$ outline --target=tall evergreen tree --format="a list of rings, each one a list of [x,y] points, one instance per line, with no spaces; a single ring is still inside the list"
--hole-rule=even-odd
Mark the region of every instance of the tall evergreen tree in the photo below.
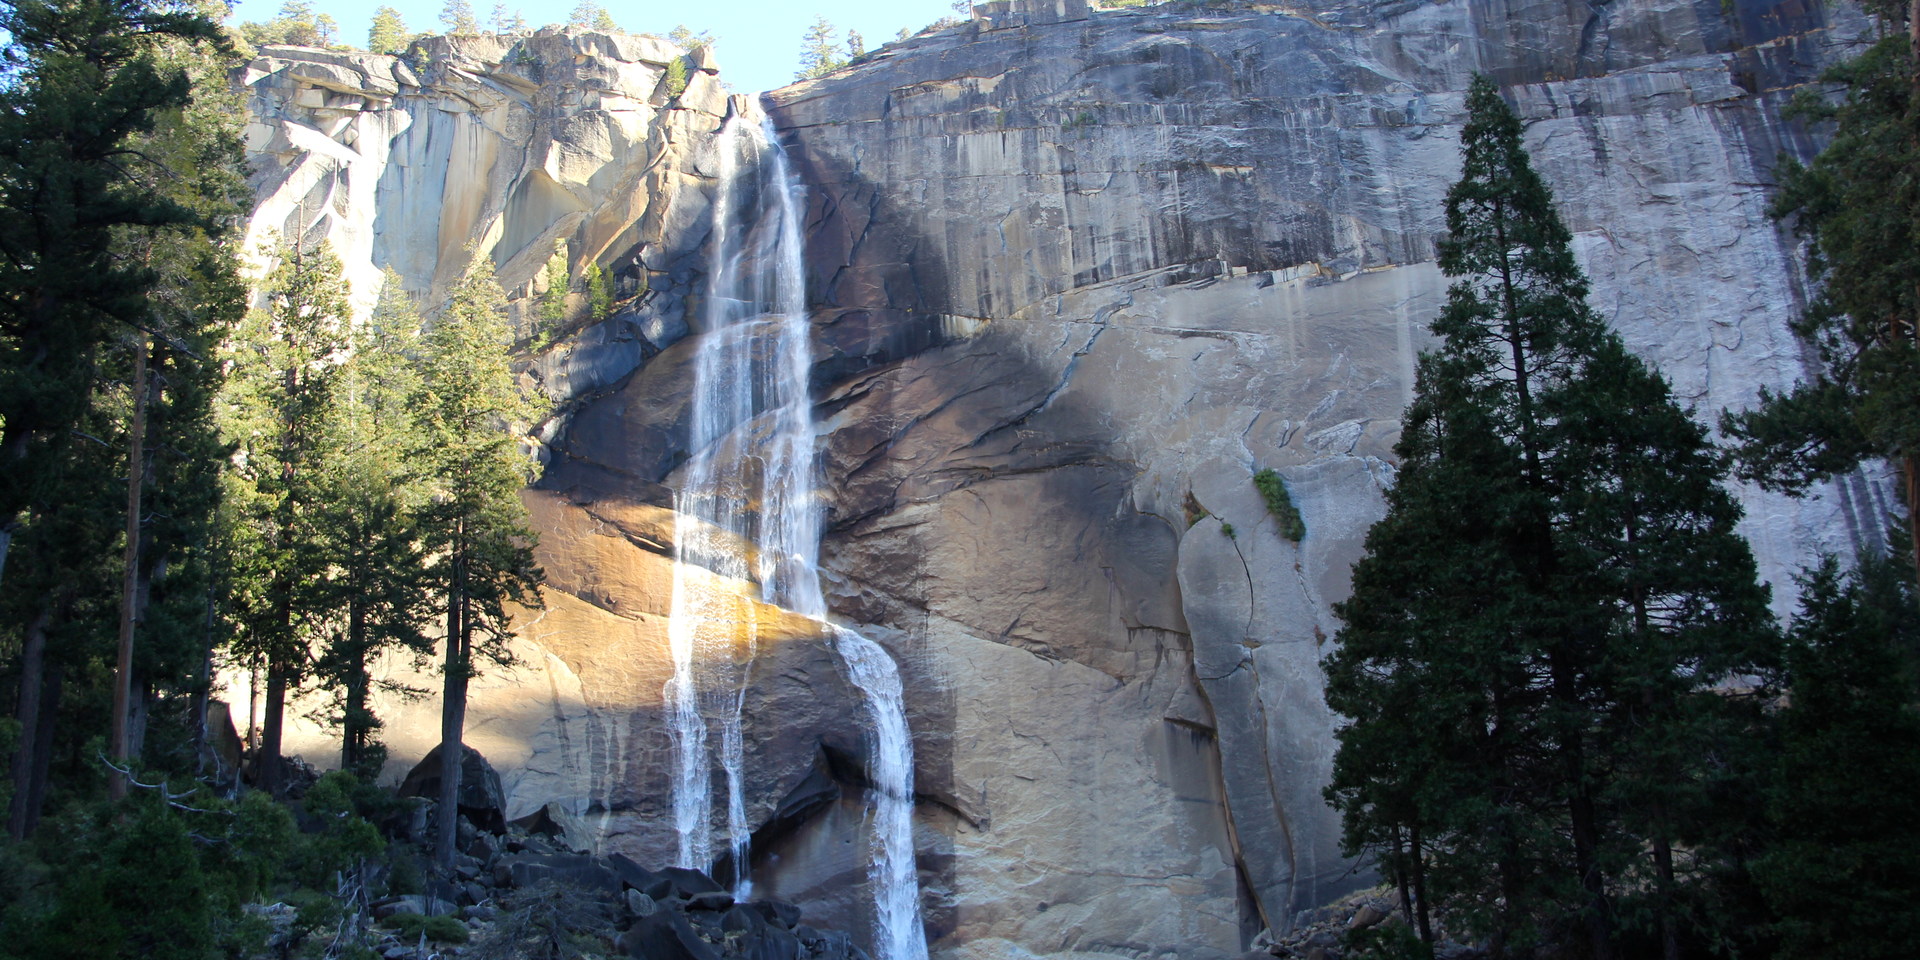
[[[537,605],[542,574],[534,564],[525,508],[518,493],[533,477],[536,463],[521,450],[514,430],[529,426],[537,410],[510,370],[508,357],[512,336],[505,314],[504,296],[482,257],[478,269],[460,283],[421,340],[420,383],[413,403],[418,429],[416,460],[432,478],[433,496],[425,515],[426,544],[437,556],[435,588],[441,595],[445,620],[444,692],[440,752],[442,767],[436,858],[443,867],[452,863],[468,683],[483,661],[510,663],[508,604]]]
[[[803,37],[800,54],[800,65],[795,77],[796,81],[824,76],[845,65],[847,61],[839,55],[839,47],[836,28],[823,16],[817,16]]]
[[[1483,76],[1468,91],[1462,178],[1449,193],[1441,268],[1456,280],[1434,329],[1442,346],[1422,357],[1398,452],[1402,462],[1386,518],[1371,531],[1350,599],[1335,608],[1346,624],[1327,663],[1329,704],[1354,722],[1342,730],[1330,800],[1342,810],[1349,849],[1388,847],[1387,867],[1489,937],[1496,954],[1520,948],[1548,929],[1577,923],[1594,958],[1614,957],[1639,916],[1669,957],[1681,950],[1685,873],[1672,862],[1674,846],[1700,835],[1715,811],[1690,802],[1645,803],[1677,784],[1710,779],[1695,748],[1722,725],[1716,684],[1762,664],[1769,652],[1766,601],[1746,546],[1732,530],[1740,514],[1702,428],[1674,403],[1666,382],[1627,351],[1585,303],[1587,289],[1548,191],[1524,154],[1519,120]]]
[[[1721,427],[1739,441],[1743,476],[1794,494],[1874,457],[1893,461],[1903,475],[1911,559],[1920,561],[1920,471],[1920,175],[1920,69],[1910,51],[1920,32],[1920,5],[1872,3],[1889,24],[1906,17],[1908,30],[1887,35],[1861,56],[1828,71],[1826,79],[1842,86],[1837,103],[1807,93],[1793,107],[1806,120],[1833,123],[1833,141],[1809,164],[1785,163],[1773,209],[1776,217],[1793,217],[1794,228],[1808,239],[1808,268],[1821,286],[1795,331],[1818,350],[1822,369],[1784,394],[1763,390],[1757,409],[1725,415]]]
[[[1920,649],[1920,613],[1910,575],[1884,558],[1870,556],[1844,575],[1830,559],[1808,577],[1787,645],[1784,680],[1790,694],[1780,719],[1780,745],[1767,799],[1775,840],[1754,869],[1775,919],[1782,960],[1825,957],[1877,960],[1908,956],[1920,931],[1920,826],[1911,815],[1913,797],[1920,792],[1920,718],[1914,713],[1915,655]]]
[[[409,31],[399,11],[393,7],[383,5],[375,9],[369,29],[367,50],[374,53],[397,55],[405,51],[413,36]]]
[[[142,161],[128,150],[131,139],[151,129],[161,116],[193,102],[192,82],[184,68],[154,53],[168,41],[219,49],[224,43],[218,25],[198,13],[131,0],[19,0],[0,9],[0,31],[9,37],[3,60],[14,79],[0,89],[0,209],[13,228],[0,232],[0,574],[15,530],[36,504],[58,503],[59,493],[45,484],[94,390],[94,355],[105,343],[147,322],[144,295],[154,281],[150,266],[118,255],[117,231],[205,223],[203,215],[170,195],[141,190],[135,173]]]
[[[257,782],[272,792],[282,787],[281,747],[286,700],[303,678],[328,606],[324,585],[331,558],[324,545],[322,507],[326,500],[324,458],[328,451],[328,428],[348,341],[349,312],[339,262],[323,247],[284,246],[262,290],[267,306],[250,314],[234,340],[226,426],[239,451],[230,489],[243,519],[234,583],[242,629],[236,646],[267,674]]]
[[[479,33],[479,24],[470,0],[445,0],[439,17],[449,35],[470,35]]]
[[[425,505],[424,479],[409,464],[409,453],[415,445],[408,403],[418,392],[418,314],[391,269],[374,316],[356,332],[329,417],[319,525],[331,563],[325,587],[327,611],[324,648],[315,664],[315,675],[332,694],[342,733],[341,766],[371,781],[385,758],[374,737],[381,724],[371,709],[371,660],[385,649],[408,651],[423,659],[432,649],[423,629],[434,615],[419,517]]]

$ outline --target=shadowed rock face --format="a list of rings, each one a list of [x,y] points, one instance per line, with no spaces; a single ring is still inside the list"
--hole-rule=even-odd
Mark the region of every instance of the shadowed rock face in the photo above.
[[[836,616],[864,626],[899,659],[916,743],[919,862],[934,953],[948,957],[1235,957],[1258,932],[1365,880],[1338,851],[1338,822],[1320,800],[1334,746],[1318,663],[1340,627],[1330,616],[1393,475],[1391,449],[1446,282],[1432,262],[1471,73],[1495,76],[1528,122],[1528,148],[1560,199],[1599,310],[1709,418],[1799,376],[1804,360],[1786,325],[1804,302],[1794,240],[1764,216],[1773,158],[1813,149],[1778,108],[1865,28],[1851,6],[1660,0],[1197,6],[1091,13],[1071,0],[982,6],[972,22],[886,47],[858,66],[767,94],[764,103],[806,184],[828,598]],[[249,72],[271,168],[256,229],[313,230],[313,209],[344,210],[326,230],[365,241],[367,270],[393,262],[414,291],[444,290],[466,237],[485,239],[523,317],[554,236],[648,290],[528,365],[564,413],[541,431],[550,470],[528,497],[550,581],[547,610],[522,624],[522,669],[476,685],[469,740],[500,769],[511,818],[553,802],[574,839],[663,863],[673,848],[661,690],[666,680],[673,487],[685,456],[690,316],[697,318],[711,184],[705,144],[724,113],[753,107],[691,89],[674,110],[648,78],[663,60],[643,40],[574,35],[449,50],[456,66],[411,81],[391,59],[273,50]],[[762,627],[746,710],[756,887],[844,930],[865,927],[859,701],[809,624],[748,604]],[[1809,553],[1876,536],[1889,496],[1877,474],[1796,502],[1745,490],[1746,531],[1784,609],[1790,573]],[[379,167],[377,196],[285,186],[347,162],[340,151],[414,159]],[[431,746],[431,701],[383,709],[397,766]],[[1262,467],[1279,471],[1308,528],[1299,544],[1282,538],[1250,479]],[[426,146],[484,129],[499,142],[458,175]],[[367,92],[353,142],[319,121],[342,84]],[[564,40],[572,70],[513,80]],[[725,442],[752,456],[751,428]]]

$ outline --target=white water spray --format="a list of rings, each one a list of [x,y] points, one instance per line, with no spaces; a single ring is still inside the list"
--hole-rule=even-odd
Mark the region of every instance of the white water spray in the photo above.
[[[675,746],[674,809],[681,865],[706,870],[713,860],[710,722],[718,725],[726,793],[728,837],[737,895],[746,896],[749,828],[745,815],[741,713],[754,647],[752,616],[741,599],[720,584],[757,579],[762,600],[819,621],[828,630],[853,682],[863,692],[874,735],[867,772],[874,789],[874,859],[868,874],[874,897],[876,960],[926,959],[912,836],[913,758],[898,669],[884,649],[852,630],[828,625],[816,566],[821,528],[815,485],[815,436],[807,384],[811,367],[810,320],[805,310],[801,192],[769,125],[753,130],[732,117],[716,139],[718,184],[711,242],[715,255],[695,360],[689,461],[676,500],[676,554],[670,637],[675,671],[666,691]],[[742,157],[760,161],[755,196],[738,197]],[[759,457],[746,456],[745,436],[754,434]],[[719,574],[721,582],[699,574],[697,567]],[[773,269],[744,269],[750,261]]]

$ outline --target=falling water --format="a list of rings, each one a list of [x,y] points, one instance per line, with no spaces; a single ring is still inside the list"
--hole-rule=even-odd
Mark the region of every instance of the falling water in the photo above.
[[[874,790],[876,849],[868,871],[875,902],[875,949],[880,960],[925,960],[928,955],[921,921],[916,866],[912,841],[913,781],[912,743],[905,716],[902,685],[895,663],[882,647],[856,632],[835,627],[836,646],[854,684],[864,693],[875,735],[869,754],[867,774]]]
[[[753,619],[741,598],[697,573],[701,567],[730,582],[758,581],[761,600],[822,622],[864,699],[875,734],[867,772],[875,794],[875,852],[869,875],[875,903],[877,960],[923,960],[927,955],[920,918],[912,836],[912,749],[897,668],[883,648],[850,629],[828,626],[816,567],[821,528],[814,484],[814,429],[807,386],[811,362],[809,318],[805,310],[801,192],[769,125],[754,129],[732,117],[718,136],[712,247],[715,253],[695,363],[689,450],[693,452],[676,497],[676,551],[670,639],[675,671],[667,690],[675,748],[674,809],[681,865],[705,870],[713,860],[710,722],[719,727],[721,765],[726,783],[727,827],[737,895],[745,895],[749,829],[743,809],[741,711],[754,646]],[[761,161],[746,169],[760,177],[753,195],[740,197],[742,159]],[[752,433],[758,457],[747,457],[743,436]]]

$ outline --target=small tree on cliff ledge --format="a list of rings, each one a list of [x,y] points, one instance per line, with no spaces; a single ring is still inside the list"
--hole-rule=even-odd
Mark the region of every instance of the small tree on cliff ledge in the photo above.
[[[1666,381],[1632,355],[1586,304],[1587,285],[1570,252],[1570,235],[1521,145],[1521,123],[1488,80],[1477,77],[1468,93],[1462,178],[1449,193],[1441,268],[1456,280],[1434,329],[1442,345],[1422,358],[1397,453],[1402,463],[1385,518],[1370,531],[1351,597],[1335,609],[1346,624],[1327,663],[1329,705],[1353,721],[1342,731],[1328,798],[1342,813],[1349,853],[1372,849],[1418,903],[1423,934],[1430,904],[1443,908],[1505,956],[1551,930],[1579,930],[1595,960],[1627,954],[1677,956],[1692,928],[1688,898],[1713,862],[1709,826],[1714,817],[1708,739],[1739,726],[1742,699],[1708,692],[1727,677],[1752,670],[1771,648],[1766,599],[1745,543],[1732,532],[1740,510],[1721,485],[1724,469],[1701,427],[1673,402]]]
[[[427,473],[434,489],[424,522],[428,547],[439,556],[435,579],[445,601],[446,626],[437,861],[444,868],[452,864],[467,690],[478,657],[509,663],[507,604],[537,605],[542,573],[534,564],[525,508],[517,495],[533,476],[535,463],[520,450],[511,429],[532,420],[536,409],[514,378],[507,358],[512,335],[504,315],[504,297],[482,257],[482,267],[455,287],[451,300],[422,337],[421,385],[413,405],[421,444],[414,459]]]

